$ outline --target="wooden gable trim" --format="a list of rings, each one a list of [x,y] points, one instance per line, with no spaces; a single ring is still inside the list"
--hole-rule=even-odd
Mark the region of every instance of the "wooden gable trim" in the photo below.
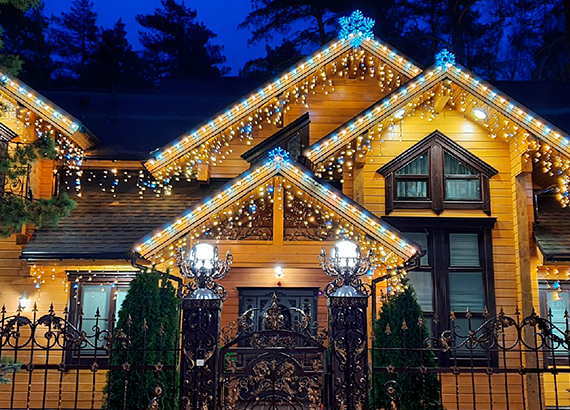
[[[467,165],[490,178],[499,173],[496,169],[479,158],[445,135],[440,130],[436,130],[377,170],[378,173],[384,176],[396,170],[410,161],[422,152],[427,150],[435,144],[441,145],[444,149],[448,151]]]
[[[385,179],[385,204],[386,214],[390,214],[395,209],[432,209],[438,215],[445,209],[481,209],[489,216],[491,212],[491,203],[489,179],[499,173],[496,169],[480,159],[442,133],[436,130],[377,170]],[[470,168],[474,169],[479,175],[481,199],[477,200],[445,200],[445,182],[444,155],[446,151]],[[396,182],[395,172],[421,155],[429,152],[430,167],[429,174],[426,179],[429,183],[429,194],[427,199],[399,199],[395,198]]]
[[[238,123],[249,116],[252,112],[262,107],[294,85],[300,82],[354,47],[349,40],[342,40],[337,38],[328,43],[318,50],[304,59],[296,65],[286,70],[273,79],[263,84],[260,88],[223,109],[202,123],[194,129],[187,132],[170,143],[155,151],[154,156],[145,162],[144,166],[153,174],[160,171],[229,127]],[[412,79],[422,71],[416,64],[392,47],[376,38],[365,38],[360,47],[382,61],[388,64],[407,77]]]
[[[208,198],[204,199],[136,243],[133,248],[134,253],[147,258],[158,252],[166,246],[182,237],[198,226],[208,221],[212,214],[220,211],[232,203],[238,200],[273,177],[279,175],[291,180],[315,199],[325,204],[352,224],[380,243],[404,262],[408,261],[420,252],[421,248],[412,241],[406,238],[397,230],[331,186],[321,183],[313,174],[300,164],[284,159],[274,160],[268,159],[254,168],[249,170],[237,177]]]
[[[390,94],[357,115],[314,144],[305,151],[304,155],[315,165],[336,152],[373,126],[393,115],[400,110],[405,108],[412,99],[422,93],[437,86],[441,81],[450,80],[522,128],[528,131],[557,150],[570,159],[570,136],[518,102],[500,91],[465,68],[458,65],[437,66],[433,65],[415,78],[404,84]]]
[[[287,147],[282,145],[297,134],[301,134],[301,144],[308,148],[309,143],[309,130],[310,118],[309,113],[305,113],[285,127],[241,155],[241,158],[250,163],[256,162],[263,156],[272,149],[280,146],[282,148],[286,150]],[[299,159],[295,158],[293,159],[296,161]]]
[[[0,90],[5,93],[13,100],[29,109],[55,127],[85,150],[97,144],[98,140],[81,122],[48,99],[43,96],[31,87],[15,77],[11,77],[0,71]]]

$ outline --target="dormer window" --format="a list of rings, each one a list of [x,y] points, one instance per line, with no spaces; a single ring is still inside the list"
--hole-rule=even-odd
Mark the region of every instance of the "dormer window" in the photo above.
[[[385,177],[386,185],[386,214],[390,214],[395,209],[431,209],[439,215],[444,209],[481,209],[489,215],[490,209],[489,179],[499,172],[438,131],[436,131],[391,161],[377,171]]]

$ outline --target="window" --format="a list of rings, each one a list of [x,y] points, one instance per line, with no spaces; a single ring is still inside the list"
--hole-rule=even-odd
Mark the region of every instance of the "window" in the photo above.
[[[558,336],[561,340],[565,339],[564,333],[567,329],[565,314],[570,311],[570,283],[566,281],[547,281],[540,284],[539,290],[540,304],[540,315],[544,318],[549,318],[551,322],[555,327],[552,332],[554,336]],[[568,364],[568,351],[564,346],[557,344],[552,345],[548,344],[547,351],[545,355],[545,360],[550,366],[555,358],[557,365],[564,364]],[[551,349],[554,348],[554,356]]]
[[[302,319],[301,315],[288,309],[290,308],[298,308],[310,316],[312,322],[317,321],[318,288],[238,288],[239,292],[239,312],[241,314],[250,309],[259,309],[259,312],[264,312],[271,307],[274,293],[277,298],[277,303],[280,308],[285,320],[285,328],[291,329],[293,324],[297,321]],[[263,330],[262,315],[258,314],[255,320],[255,330]]]
[[[376,171],[385,177],[386,185],[386,214],[390,214],[393,209],[433,209],[438,215],[445,209],[481,209],[490,216],[490,209],[489,179],[499,172],[479,159],[441,133],[436,131]]]
[[[420,259],[420,266],[408,273],[408,277],[416,293],[418,301],[424,312],[426,323],[434,336],[450,328],[450,315],[453,310],[456,317],[455,325],[461,328],[460,334],[466,335],[468,331],[466,313],[468,308],[473,315],[472,328],[477,329],[484,321],[485,308],[493,315],[494,309],[492,242],[492,230],[496,218],[408,218],[386,217],[387,221],[399,229],[408,237],[420,245],[427,253]]]
[[[69,319],[75,328],[86,332],[86,340],[89,345],[80,352],[76,351],[69,352],[68,360],[79,361],[80,358],[89,358],[94,356],[96,347],[98,357],[105,356],[103,348],[104,342],[102,338],[96,341],[94,327],[98,326],[101,331],[113,331],[122,304],[126,296],[134,272],[119,272],[115,273],[103,272],[68,272],[68,277],[71,283],[69,310]],[[99,317],[96,316],[99,310]]]

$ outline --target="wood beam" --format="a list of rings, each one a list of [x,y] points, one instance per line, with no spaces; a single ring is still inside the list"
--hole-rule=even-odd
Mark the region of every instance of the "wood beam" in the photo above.
[[[283,179],[279,177],[274,177],[274,191],[273,214],[273,245],[283,245],[284,241],[284,196]]]
[[[211,166],[209,162],[207,163],[202,162],[198,165],[197,170],[197,178],[198,182],[202,185],[209,185],[210,183],[211,171]]]

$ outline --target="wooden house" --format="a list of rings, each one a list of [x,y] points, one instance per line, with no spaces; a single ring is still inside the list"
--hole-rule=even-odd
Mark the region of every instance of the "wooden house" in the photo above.
[[[397,292],[402,274],[409,277],[433,334],[446,329],[453,311],[459,325],[466,325],[468,308],[474,323],[482,323],[489,314],[522,312],[522,317],[552,309],[553,321],[564,327],[564,311],[570,307],[570,128],[561,114],[568,110],[567,100],[555,107],[543,104],[562,91],[542,89],[543,96],[527,93],[537,85],[528,83],[490,84],[456,63],[451,53],[438,53],[432,66],[423,69],[389,45],[373,37],[354,33],[334,40],[283,73],[258,87],[243,78],[190,82],[169,94],[89,93],[53,91],[45,94],[74,114],[75,118],[15,78],[1,76],[0,96],[9,109],[1,118],[0,137],[23,143],[52,128],[63,157],[59,161],[40,160],[30,172],[33,198],[50,197],[56,190],[70,192],[78,207],[56,227],[34,230],[32,225],[0,241],[0,301],[10,313],[21,303],[24,315],[31,315],[34,302],[41,311],[81,304],[87,321],[99,306],[103,319],[111,323],[137,270],[153,264],[178,276],[175,258],[178,249],[204,240],[218,245],[221,254],[230,248],[235,262],[222,283],[228,294],[222,314],[222,327],[248,307],[265,307],[274,292],[294,305],[307,307],[315,319],[327,323],[326,299],[321,293],[329,281],[316,260],[321,248],[331,249],[337,238],[350,238],[373,253],[375,268],[365,279],[370,284],[377,277],[393,273],[391,279],[379,283],[373,298],[379,303],[381,292]],[[462,408],[472,408],[472,395],[488,396],[488,389],[521,391],[520,378],[496,379],[492,384],[484,374],[477,381],[461,383]],[[540,377],[540,393],[549,407],[554,405],[556,383],[560,408],[569,408],[568,373]],[[0,386],[0,402],[15,400],[15,408],[41,407],[42,395],[16,395]],[[73,401],[74,394],[64,388],[63,396],[49,393],[46,402]],[[443,386],[445,408],[454,408],[456,391]],[[28,390],[28,377],[18,376],[15,393]],[[424,253],[415,269],[405,272],[405,263]],[[98,375],[96,401],[102,400],[104,376]],[[506,393],[495,400],[495,408],[506,408]],[[526,406],[514,393],[510,409]],[[92,396],[79,403],[89,409]],[[36,383],[31,391],[42,392],[42,383]],[[147,158],[140,155],[161,145]],[[75,375],[64,375],[72,386]]]

